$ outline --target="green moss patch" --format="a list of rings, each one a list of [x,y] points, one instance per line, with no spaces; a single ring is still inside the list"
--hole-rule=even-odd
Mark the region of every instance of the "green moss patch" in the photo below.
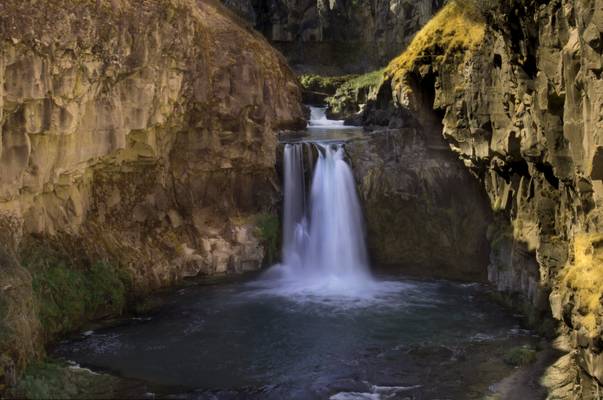
[[[129,282],[127,274],[119,267],[102,260],[92,262],[86,259],[71,260],[59,248],[44,244],[35,243],[25,248],[22,254],[22,265],[29,270],[32,276],[32,283],[38,316],[47,339],[52,339],[58,334],[75,330],[87,321],[109,315],[116,315],[122,313],[126,304],[126,295]]]
[[[266,250],[266,255],[265,259],[268,264],[273,264],[278,258],[281,242],[281,227],[279,218],[276,215],[264,213],[257,216],[256,223],[261,241]]]
[[[315,92],[323,93],[329,95],[334,95],[338,88],[347,82],[357,77],[357,75],[350,75],[331,77],[310,74],[300,75],[300,82],[303,88],[303,89]]]
[[[385,73],[392,83],[394,89],[402,85],[400,92],[411,90],[406,83],[411,72],[419,72],[421,66],[428,66],[435,69],[443,67],[453,68],[472,54],[483,43],[486,32],[486,24],[481,10],[477,8],[478,0],[472,0],[466,3],[455,1],[448,2],[416,35],[405,51],[391,62],[387,68]]]
[[[115,398],[115,390],[119,378],[101,374],[95,374],[83,369],[74,369],[64,364],[52,362],[38,362],[29,366],[15,388],[11,389],[8,395],[15,398],[40,399],[106,399]]]
[[[384,69],[358,76],[347,81],[338,88],[335,94],[327,99],[330,115],[336,118],[348,118],[359,111],[362,105],[367,103],[372,96],[382,84],[384,80]]]
[[[513,348],[506,353],[503,358],[505,363],[512,366],[525,366],[531,364],[536,360],[537,356],[537,352],[534,348],[527,346],[522,346]]]

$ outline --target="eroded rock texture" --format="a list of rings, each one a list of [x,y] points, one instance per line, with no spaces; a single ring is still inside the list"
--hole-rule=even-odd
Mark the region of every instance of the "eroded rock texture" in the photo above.
[[[496,215],[489,231],[491,246],[489,277],[503,292],[520,294],[536,317],[550,312],[557,321],[567,355],[554,366],[544,381],[551,391],[551,398],[596,398],[603,379],[603,306],[603,223],[601,219],[603,188],[603,166],[600,161],[603,148],[601,113],[603,102],[602,58],[603,2],[596,0],[556,0],[545,2],[516,0],[491,4],[490,8],[479,2],[485,17],[453,3],[446,8],[446,21],[465,21],[428,26],[406,53],[389,66],[384,85],[374,92],[391,96],[396,107],[383,107],[376,97],[367,107],[374,112],[364,116],[369,120],[385,110],[391,123],[398,124],[402,111],[424,116],[434,109],[442,116],[444,137],[468,168],[480,179]],[[475,35],[466,34],[471,26]]]
[[[4,322],[0,338],[0,378],[10,382],[12,371],[20,369],[28,358],[40,350],[39,322],[31,305],[31,277],[18,263],[27,238],[55,243],[73,254],[120,265],[131,278],[132,290],[139,292],[167,285],[187,276],[258,269],[265,254],[253,221],[256,214],[270,209],[275,200],[275,177],[276,129],[303,125],[300,92],[295,78],[280,55],[257,33],[234,22],[221,4],[206,0],[110,1],[4,1],[0,5],[0,221],[2,228],[0,290],[0,319]]]
[[[340,74],[344,72],[363,72],[376,69],[385,64],[405,47],[416,33],[444,2],[440,0],[305,0],[301,1],[279,0],[222,0],[230,7],[246,18],[278,48],[284,53],[295,68],[306,72],[320,72],[326,74]]]
[[[487,228],[492,218],[486,199],[478,182],[450,152],[440,135],[428,132],[419,124],[410,124],[406,128],[379,130],[370,133],[367,138],[353,141],[346,145],[358,184],[367,226],[367,239],[373,263],[379,267],[415,275],[444,278],[466,281],[485,281],[487,276],[485,268],[488,258]]]

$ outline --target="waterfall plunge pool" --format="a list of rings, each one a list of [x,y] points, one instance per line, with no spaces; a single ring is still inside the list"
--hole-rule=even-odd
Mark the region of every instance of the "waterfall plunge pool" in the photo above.
[[[356,128],[343,127],[341,121],[330,121],[314,108],[304,143],[285,144],[283,165],[285,180],[285,192],[282,263],[249,280],[189,287],[167,297],[163,306],[148,318],[125,321],[120,325],[89,332],[58,344],[53,354],[92,369],[111,372],[132,383],[132,388],[125,387],[122,397],[209,399],[326,399],[334,400],[425,399],[481,399],[491,393],[492,385],[511,373],[513,368],[503,361],[510,349],[525,345],[534,346],[540,339],[521,327],[520,319],[493,301],[488,288],[475,284],[412,280],[397,276],[374,276],[369,267],[364,240],[361,213],[350,168],[344,159],[341,141],[361,132]],[[303,150],[313,145],[317,160],[309,160]],[[314,177],[306,189],[308,172]]]
[[[131,320],[121,325],[90,332],[59,344],[53,354],[95,370],[107,371],[132,380],[142,381],[155,398],[230,399],[479,399],[490,392],[489,387],[513,371],[503,360],[509,349],[523,345],[534,345],[539,339],[521,328],[520,319],[489,299],[488,289],[476,284],[459,284],[442,281],[416,281],[390,276],[377,276],[376,281],[388,282],[390,288],[367,298],[346,299],[339,296],[279,292],[257,280],[186,288],[168,297],[164,305],[148,319]]]

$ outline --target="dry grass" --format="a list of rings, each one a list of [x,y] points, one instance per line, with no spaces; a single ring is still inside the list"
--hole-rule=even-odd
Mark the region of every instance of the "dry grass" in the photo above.
[[[603,234],[580,234],[575,237],[573,245],[573,258],[572,262],[567,264],[561,275],[562,290],[569,290],[574,294],[575,308],[580,316],[578,321],[589,333],[593,337],[597,335],[597,321],[602,313],[601,297],[603,296]]]
[[[422,64],[440,64],[455,60],[466,55],[468,51],[477,48],[484,39],[486,27],[485,22],[476,11],[468,4],[460,5],[454,1],[449,3],[432,18],[417,34],[405,52],[391,62],[385,71],[387,75],[397,80],[404,77],[407,72]]]

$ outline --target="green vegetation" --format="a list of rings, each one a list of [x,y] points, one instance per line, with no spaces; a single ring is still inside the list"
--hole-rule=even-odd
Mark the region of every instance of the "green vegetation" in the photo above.
[[[67,332],[78,328],[85,322],[93,318],[111,314],[118,314],[123,311],[126,303],[126,290],[129,280],[124,271],[104,261],[90,262],[86,260],[72,261],[62,253],[60,249],[47,245],[37,243],[27,248],[27,253],[22,255],[22,264],[30,271],[38,315],[46,335],[50,339],[60,333]]]
[[[280,227],[280,221],[278,217],[272,214],[268,214],[264,213],[257,216],[256,223],[261,240],[266,250],[266,262],[270,264],[274,263],[277,259],[280,251],[280,238],[281,234]]]
[[[369,99],[381,85],[384,79],[384,69],[358,76],[347,81],[338,88],[335,94],[327,99],[329,110],[334,117],[339,118],[347,118],[359,111],[362,104],[366,104]]]
[[[512,366],[525,366],[531,364],[536,360],[537,352],[534,348],[527,346],[522,346],[520,347],[516,347],[510,350],[505,354],[504,358],[504,362]]]
[[[348,89],[357,90],[357,89],[373,87],[377,85],[382,81],[383,77],[384,70],[382,68],[381,70],[373,71],[356,77],[348,81],[342,86],[342,90]]]
[[[357,75],[350,75],[331,77],[327,77],[310,74],[300,75],[300,83],[305,90],[332,95],[336,92],[338,88],[347,82],[357,77]]]
[[[16,387],[10,390],[9,397],[33,399],[80,399],[93,398],[98,399],[115,397],[114,389],[117,384],[117,378],[105,375],[93,374],[85,370],[71,369],[67,365],[54,362],[38,362],[30,365],[25,371],[23,376],[19,381]]]

